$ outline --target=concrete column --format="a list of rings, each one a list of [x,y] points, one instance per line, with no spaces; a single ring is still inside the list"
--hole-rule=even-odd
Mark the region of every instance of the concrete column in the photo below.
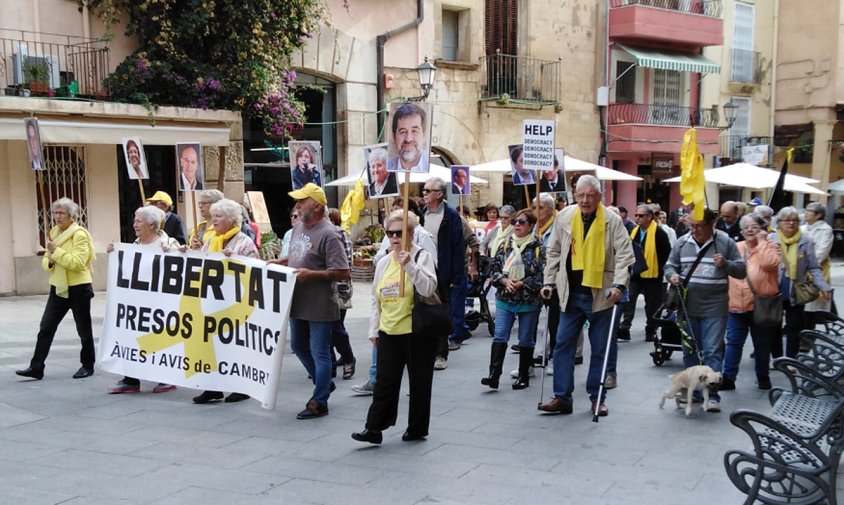
[[[811,177],[821,181],[818,187],[824,189],[829,185],[830,156],[830,145],[829,141],[832,140],[833,130],[837,121],[833,120],[822,120],[814,122],[814,141],[813,154],[812,173]],[[828,200],[826,196],[817,195],[817,201],[826,204]]]

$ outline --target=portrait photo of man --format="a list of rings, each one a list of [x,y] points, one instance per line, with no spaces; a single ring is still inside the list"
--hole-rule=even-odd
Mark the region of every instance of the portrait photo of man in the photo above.
[[[513,185],[524,185],[535,184],[534,173],[530,170],[525,168],[523,162],[523,145],[512,145],[508,147],[511,163]]]
[[[176,145],[179,165],[180,181],[179,189],[182,191],[191,191],[204,189],[204,174],[201,156],[201,147],[199,143],[181,143]]]
[[[364,152],[367,163],[367,170],[369,193],[369,198],[378,198],[398,195],[398,186],[396,173],[387,171],[387,160],[388,156],[386,148],[387,144],[377,144],[379,145],[368,146],[364,148]]]
[[[38,123],[38,119],[34,117],[25,118],[26,135],[31,168],[35,170],[43,170],[42,147],[40,136],[40,132]]]
[[[469,166],[452,165],[451,169],[452,177],[452,194],[457,195],[470,195],[469,170]]]
[[[292,185],[294,189],[299,189],[308,183],[312,183],[322,187],[323,183],[322,165],[320,153],[320,143],[317,141],[290,141],[288,145],[290,160]]]
[[[388,159],[387,170],[391,172],[409,171],[420,173],[429,173],[429,141],[431,133],[431,104],[406,102],[392,104],[389,119],[391,127],[388,133]]]
[[[140,138],[134,137],[122,139],[123,150],[129,177],[132,180],[145,179],[149,179],[148,171]]]
[[[551,192],[555,193],[566,192],[565,177],[564,168],[562,164],[564,160],[564,153],[563,149],[555,149],[554,161],[552,170],[543,171],[540,181],[540,192]]]

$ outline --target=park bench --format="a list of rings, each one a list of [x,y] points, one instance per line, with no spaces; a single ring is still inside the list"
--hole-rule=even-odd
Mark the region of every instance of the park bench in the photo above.
[[[837,505],[836,488],[836,476],[844,444],[844,389],[834,380],[815,370],[802,361],[781,357],[774,362],[775,368],[783,372],[789,380],[791,392],[776,388],[768,392],[772,410],[767,414],[742,409],[731,413],[730,422],[748,434],[753,445],[750,451],[732,450],[725,453],[724,462],[728,477],[739,490],[747,495],[746,505],[759,502],[767,504],[806,504],[827,503]]]

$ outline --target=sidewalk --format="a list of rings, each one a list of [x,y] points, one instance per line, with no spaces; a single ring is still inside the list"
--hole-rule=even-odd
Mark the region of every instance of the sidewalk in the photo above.
[[[740,503],[744,498],[727,479],[722,460],[725,449],[749,447],[749,438],[729,423],[729,412],[737,408],[768,409],[767,393],[756,388],[748,346],[735,391],[722,393],[722,413],[695,412],[688,418],[669,401],[663,411],[658,408],[659,396],[670,385],[666,376],[682,368],[679,356],[655,368],[644,340],[642,309],[638,310],[631,342],[620,344],[618,388],[608,393],[609,416],[593,424],[585,388],[586,366],[576,367],[575,412],[569,416],[541,416],[536,404],[551,397],[551,378],[547,376],[543,395],[541,369],[527,390],[512,391],[505,376],[497,393],[479,385],[487,370],[490,340],[482,324],[460,350],[450,352],[449,369],[435,373],[430,437],[424,442],[402,443],[408,405],[403,395],[397,427],[385,432],[384,444],[378,447],[352,441],[350,433],[362,429],[371,397],[352,397],[350,386],[365,381],[371,354],[367,335],[370,285],[356,282],[354,305],[346,320],[357,360],[357,373],[351,382],[338,378],[328,417],[306,421],[295,420],[313,388],[294,355],[285,355],[277,410],[264,411],[255,400],[231,404],[192,405],[193,390],[180,389],[166,394],[151,394],[153,384],[144,382],[141,395],[106,395],[106,388],[119,378],[101,371],[84,381],[69,378],[78,367],[79,344],[70,315],[60,328],[42,381],[19,380],[13,370],[28,366],[46,296],[0,298],[0,503],[29,505],[200,504],[488,504],[497,505],[552,504],[691,504]],[[96,336],[101,325],[106,293],[96,293],[93,309]],[[833,267],[833,284],[844,294],[844,262]],[[517,355],[506,356],[505,374],[517,366]],[[774,385],[785,385],[783,377],[772,374]]]

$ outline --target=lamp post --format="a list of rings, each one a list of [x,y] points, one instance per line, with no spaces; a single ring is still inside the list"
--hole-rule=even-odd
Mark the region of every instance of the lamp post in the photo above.
[[[417,68],[420,85],[423,93],[421,96],[408,98],[408,101],[425,101],[427,98],[435,80],[436,68],[428,59],[426,56],[421,64]]]
[[[739,106],[731,96],[729,101],[723,105],[724,114],[727,121],[727,126],[721,129],[727,130],[731,129],[736,119],[737,114]]]

